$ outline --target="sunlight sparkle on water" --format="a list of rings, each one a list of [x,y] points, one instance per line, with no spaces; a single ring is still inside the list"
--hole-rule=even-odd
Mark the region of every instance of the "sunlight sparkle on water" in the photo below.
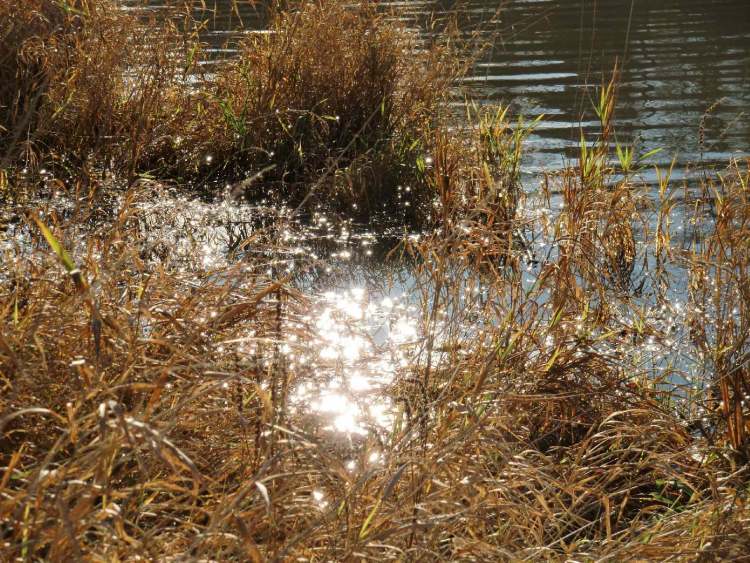
[[[313,340],[298,344],[307,346],[304,350],[297,349],[301,357],[308,356],[307,367],[314,367],[316,382],[306,382],[298,386],[293,395],[293,400],[299,408],[327,422],[325,429],[352,435],[366,435],[370,428],[387,429],[392,422],[393,405],[387,394],[387,387],[403,364],[406,352],[404,348],[417,338],[416,321],[408,316],[412,313],[397,298],[389,296],[374,298],[362,287],[354,287],[339,291],[328,291],[320,296],[319,307],[306,319],[314,331]]]

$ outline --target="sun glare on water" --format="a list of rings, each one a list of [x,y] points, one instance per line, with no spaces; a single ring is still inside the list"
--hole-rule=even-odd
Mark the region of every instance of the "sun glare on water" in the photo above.
[[[369,429],[386,429],[392,423],[393,405],[386,391],[406,359],[404,345],[416,338],[416,319],[410,316],[413,312],[396,297],[389,296],[377,298],[362,287],[352,287],[339,291],[329,291],[323,294],[310,319],[315,335],[307,345],[306,355],[311,358],[311,364],[316,372],[316,384],[308,381],[298,386],[292,398],[293,404],[301,411],[320,417],[324,422],[324,429],[351,435],[366,435]]]

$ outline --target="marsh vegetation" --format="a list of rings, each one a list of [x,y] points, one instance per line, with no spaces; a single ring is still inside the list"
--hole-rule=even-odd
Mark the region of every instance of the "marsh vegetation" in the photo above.
[[[0,253],[0,552],[3,560],[442,560],[735,560],[749,553],[750,352],[750,160],[653,166],[655,152],[622,141],[615,125],[621,66],[610,69],[589,101],[597,127],[576,131],[576,159],[539,175],[539,189],[524,189],[521,164],[529,138],[544,118],[524,118],[507,107],[473,101],[460,85],[489,45],[484,27],[459,35],[454,18],[433,19],[424,35],[405,25],[394,7],[333,1],[285,4],[269,10],[264,31],[244,34],[228,58],[218,59],[207,51],[199,7],[175,3],[160,11],[128,9],[108,0],[0,0]],[[702,135],[713,108],[706,108],[695,135]]]

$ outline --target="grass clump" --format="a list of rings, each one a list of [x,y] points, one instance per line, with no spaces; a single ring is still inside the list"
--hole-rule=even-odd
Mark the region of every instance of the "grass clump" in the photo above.
[[[417,161],[424,158],[429,131],[441,120],[442,109],[457,67],[447,50],[438,47],[418,52],[414,36],[396,24],[371,2],[352,6],[339,2],[303,3],[294,9],[273,13],[268,33],[252,34],[241,43],[236,59],[218,67],[216,75],[202,85],[203,94],[194,109],[195,118],[184,131],[183,116],[175,116],[176,128],[171,138],[192,148],[184,153],[174,152],[174,144],[156,148],[148,167],[207,183],[231,182],[236,192],[244,190],[252,197],[272,195],[291,204],[328,202],[328,206],[358,216],[369,216],[383,204],[394,207],[399,187],[409,186],[415,195],[414,207],[405,214],[413,221],[423,220],[430,195]]]
[[[750,347],[750,327],[747,322],[750,305],[750,248],[747,243],[750,232],[750,194],[747,170],[729,169],[725,176],[705,187],[707,196],[700,207],[708,206],[703,212],[715,217],[712,226],[699,246],[693,250],[690,261],[690,294],[694,312],[690,325],[693,342],[705,359],[704,368],[713,420],[711,436],[715,432],[722,432],[740,459],[746,462],[750,459],[750,427],[746,408],[750,401],[749,359]]]
[[[705,175],[700,196],[684,197],[695,232],[691,246],[672,238],[677,206],[668,173],[661,174],[658,198],[646,199],[629,149],[611,147],[615,84],[601,88],[599,138],[582,142],[577,166],[548,177],[548,190],[537,198],[524,194],[518,182],[523,143],[534,124],[510,123],[507,111],[470,111],[470,127],[450,130],[440,107],[451,73],[424,74],[431,60],[446,61],[440,48],[409,58],[412,38],[370,5],[306,4],[275,16],[271,34],[249,37],[236,60],[217,64],[213,75],[186,77],[190,38],[164,23],[164,45],[131,58],[77,59],[104,38],[137,38],[142,31],[123,24],[93,33],[95,21],[132,22],[131,17],[82,2],[69,12],[44,3],[4,27],[8,76],[22,77],[17,94],[3,97],[4,146],[14,154],[0,181],[8,192],[32,191],[38,178],[16,168],[52,160],[68,171],[40,177],[55,197],[4,204],[0,278],[0,560],[133,559],[487,561],[540,560],[737,559],[748,551],[748,272],[748,163],[735,162],[720,176]],[[163,179],[190,179],[208,188],[219,185],[299,204],[340,197],[334,208],[406,197],[406,187],[420,190],[421,214],[437,225],[400,246],[409,281],[407,307],[395,307],[394,330],[411,322],[390,352],[375,348],[377,386],[365,400],[388,404],[387,421],[369,420],[362,431],[338,435],[297,393],[365,369],[328,349],[320,334],[347,305],[321,313],[314,283],[328,264],[282,212],[257,221],[257,207],[185,199],[146,173]],[[52,66],[32,46],[65,42],[70,65]],[[351,319],[341,332],[345,349],[363,348]],[[101,107],[111,109],[106,128],[97,130]],[[682,302],[675,276],[691,280]],[[330,247],[337,232],[325,226],[321,239]],[[117,95],[93,91],[110,80]],[[75,133],[66,140],[60,123]]]
[[[33,170],[54,165],[57,173],[72,175],[90,168],[111,169],[134,174],[133,163],[152,129],[149,118],[166,98],[174,68],[162,43],[144,41],[145,27],[136,25],[138,21],[108,1],[77,0],[73,2],[56,2],[49,0],[33,0],[20,6],[15,2],[5,0],[0,3],[2,47],[0,53],[0,71],[3,77],[3,89],[0,93],[0,149],[3,169],[15,165]],[[175,43],[175,37],[168,34],[166,28],[154,25],[150,30],[156,36],[163,35],[167,43]]]
[[[397,185],[416,182],[416,160],[424,146],[423,136],[438,114],[451,78],[435,53],[415,54],[414,38],[379,14],[374,5],[364,4],[354,8],[333,4],[304,4],[300,10],[280,13],[272,22],[271,33],[252,36],[242,47],[237,62],[219,76],[216,93],[229,133],[235,137],[229,145],[230,165],[245,167],[250,162],[255,168],[274,165],[273,175],[283,181],[282,185],[298,192],[297,200],[306,195],[310,180],[326,180],[330,187],[323,192],[351,203],[361,201],[373,208],[378,201],[392,200]],[[324,179],[322,175],[338,171],[341,177],[333,181]]]
[[[19,11],[5,0],[3,71],[7,83],[2,102],[4,167],[34,165],[41,159],[71,160],[66,166],[77,169],[110,170],[132,181],[142,175],[186,183],[215,194],[229,184],[234,192],[258,199],[270,196],[293,205],[327,203],[330,207],[368,217],[383,205],[396,206],[398,188],[410,187],[414,202],[405,215],[410,222],[424,219],[429,213],[429,191],[421,166],[433,127],[443,124],[442,108],[459,66],[447,47],[418,48],[416,38],[375,5],[367,2],[353,6],[334,0],[320,4],[304,2],[287,10],[272,9],[268,33],[249,33],[232,60],[214,63],[210,74],[198,72],[202,52],[194,21],[178,30],[172,21],[145,23],[106,0],[84,0],[70,5],[38,0]]]

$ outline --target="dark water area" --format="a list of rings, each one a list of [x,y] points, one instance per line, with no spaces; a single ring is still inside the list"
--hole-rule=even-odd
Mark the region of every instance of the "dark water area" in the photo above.
[[[643,152],[662,147],[661,164],[667,164],[675,154],[681,163],[704,161],[724,162],[737,153],[747,153],[750,148],[750,32],[750,4],[742,0],[682,0],[653,2],[614,0],[584,1],[509,1],[501,11],[498,39],[469,80],[476,81],[484,100],[511,102],[528,116],[546,115],[531,141],[532,166],[535,170],[559,166],[577,153],[579,125],[589,137],[597,132],[590,98],[617,60],[622,69],[616,117],[618,140],[635,144]],[[703,144],[698,130],[705,111],[716,105],[705,120]]]
[[[539,171],[557,169],[571,162],[577,154],[581,129],[590,140],[596,135],[598,124],[591,105],[595,91],[617,63],[622,68],[615,122],[618,142],[635,146],[637,155],[659,148],[663,150],[649,162],[666,167],[677,157],[676,178],[680,178],[686,164],[725,163],[734,156],[750,154],[750,2],[743,0],[546,0],[392,2],[384,4],[409,26],[422,30],[426,21],[457,13],[461,28],[468,34],[477,31],[485,48],[465,84],[480,103],[506,104],[531,119],[543,113],[544,117],[528,141],[523,171],[528,185]],[[232,44],[238,35],[265,27],[263,3],[228,0],[212,0],[201,13],[207,28],[205,36],[215,57],[231,56]],[[654,178],[647,169],[646,180]]]

